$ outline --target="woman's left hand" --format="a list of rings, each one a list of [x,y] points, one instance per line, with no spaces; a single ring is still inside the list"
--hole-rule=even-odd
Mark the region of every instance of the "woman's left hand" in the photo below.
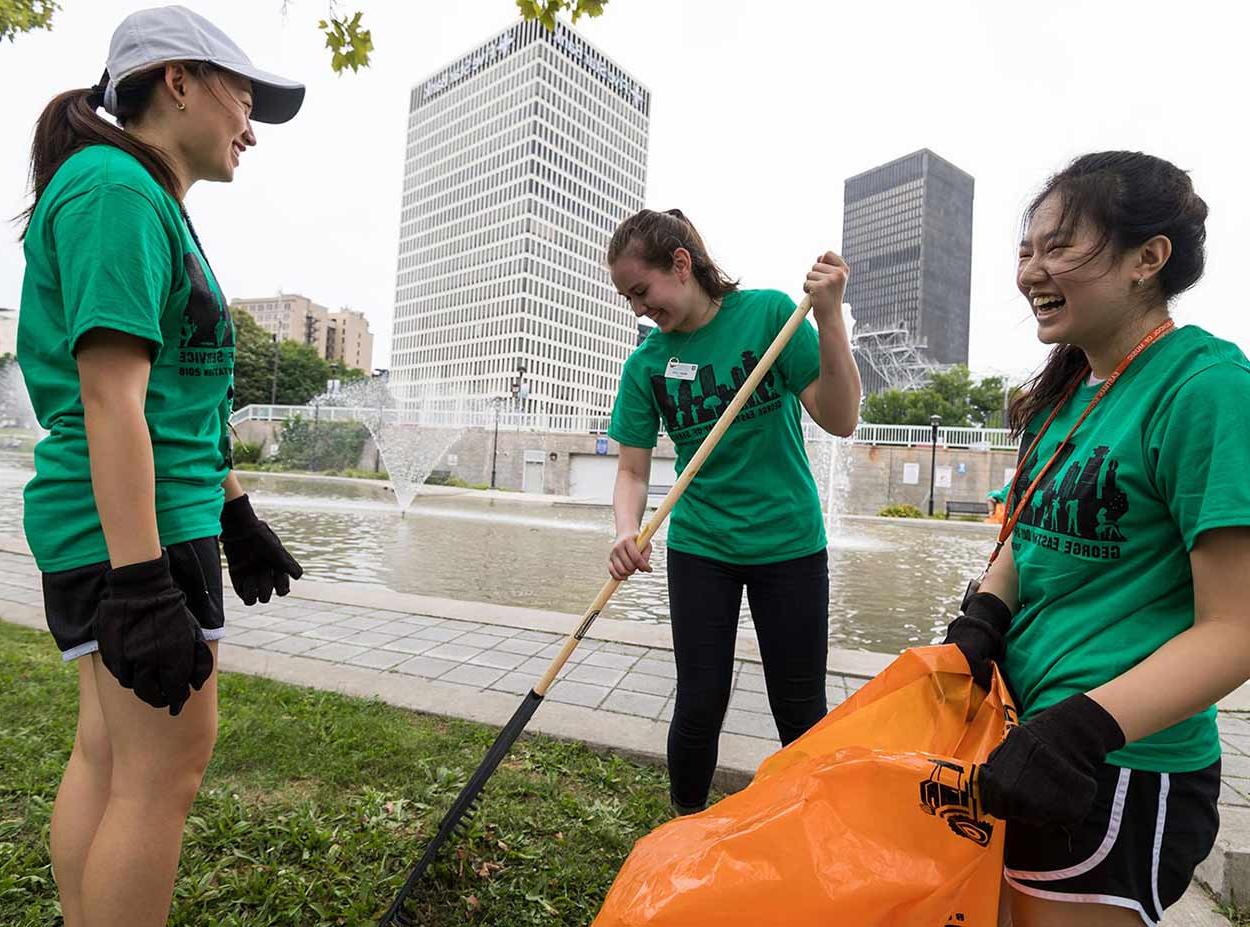
[[[221,519],[221,542],[233,587],[244,604],[250,606],[257,602],[268,603],[272,595],[285,596],[290,592],[290,579],[299,579],[303,572],[302,567],[290,554],[270,527],[257,517],[246,494],[224,503]]]
[[[813,313],[818,325],[822,326],[832,322],[842,322],[842,307],[845,290],[850,271],[848,265],[842,257],[831,250],[819,257],[808,274],[804,286],[804,292],[810,296]]]
[[[1108,754],[1125,746],[1125,737],[1116,719],[1086,694],[1076,694],[1056,704],[1012,728],[977,771],[981,809],[1000,820],[1021,820],[1040,825],[1074,826],[1089,813],[1097,793],[1096,773]]]

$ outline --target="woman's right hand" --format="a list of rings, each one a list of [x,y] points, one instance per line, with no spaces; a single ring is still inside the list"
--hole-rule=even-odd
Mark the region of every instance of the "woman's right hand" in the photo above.
[[[653,572],[649,561],[652,554],[652,545],[649,541],[640,551],[636,543],[637,537],[636,532],[619,535],[614,543],[609,556],[609,573],[616,581],[623,581],[636,572]]]

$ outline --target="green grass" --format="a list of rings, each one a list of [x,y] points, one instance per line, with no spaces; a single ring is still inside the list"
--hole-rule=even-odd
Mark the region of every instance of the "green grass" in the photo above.
[[[283,473],[288,472],[285,466],[268,462],[255,462],[241,461],[235,460],[232,469],[239,471],[250,472],[274,472]]]
[[[385,470],[379,471],[353,469],[349,468],[344,470],[328,471],[328,475],[332,475],[358,479],[389,480],[389,475]]]
[[[1219,904],[1217,910],[1230,921],[1231,927],[1250,927],[1250,909],[1243,908],[1235,905]]]
[[[406,712],[383,704],[227,673],[221,680],[221,723],[217,750],[190,816],[170,924],[224,927],[346,927],[376,923],[440,818],[494,738],[495,728]],[[632,843],[668,817],[666,780],[662,771],[549,738],[525,737],[493,777],[466,839],[451,843],[419,894],[418,922],[427,925],[582,925],[590,923]],[[0,623],[0,925],[23,927],[52,924],[58,908],[46,847],[52,802],[73,739],[77,687],[46,635]]]
[[[248,472],[290,474],[314,476],[345,477],[356,479],[366,479],[383,481],[389,479],[388,473],[384,470],[379,471],[355,469],[327,469],[314,471],[292,467],[286,464],[274,461],[254,462],[240,462],[236,461],[233,469]]]

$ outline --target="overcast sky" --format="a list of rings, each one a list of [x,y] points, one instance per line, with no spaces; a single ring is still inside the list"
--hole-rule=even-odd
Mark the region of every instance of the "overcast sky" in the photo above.
[[[1013,277],[1020,210],[1047,174],[1082,152],[1112,148],[1141,149],[1187,168],[1210,208],[1208,276],[1177,306],[1177,316],[1250,348],[1245,266],[1250,258],[1250,140],[1244,95],[1250,86],[1245,15],[1211,0],[1015,3],[964,0],[837,3],[824,0],[611,0],[604,15],[578,29],[653,91],[647,203],[656,208],[680,207],[697,223],[715,256],[748,286],[781,288],[795,295],[814,256],[840,243],[844,178],[925,146],[976,177],[970,360],[974,371],[1028,371],[1045,356]],[[260,145],[245,155],[233,185],[200,184],[190,192],[187,206],[229,298],[298,291],[327,306],[363,309],[377,336],[374,365],[385,366],[389,350],[407,100],[410,86],[514,20],[513,0],[339,0],[339,10],[362,9],[376,41],[374,64],[359,75],[334,76],[315,22],[327,12],[327,0],[293,0],[284,19],[281,0],[188,0],[235,38],[258,66],[305,81],[309,92],[301,114],[287,126],[257,126]],[[59,90],[93,84],[103,67],[112,30],[126,13],[152,4],[127,0],[64,0],[54,30],[0,44],[0,83],[6,129],[0,137],[0,213],[13,216],[24,207],[30,131],[44,103]],[[14,226],[0,235],[0,306],[18,306],[23,262]]]

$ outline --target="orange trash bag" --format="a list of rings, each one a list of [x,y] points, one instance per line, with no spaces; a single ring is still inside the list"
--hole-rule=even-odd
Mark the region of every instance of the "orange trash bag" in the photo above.
[[[750,785],[701,813],[668,822],[637,842],[614,882],[593,927],[739,927],[839,925],[895,927],[992,927],[996,925],[1003,861],[1004,823],[982,815],[970,784],[973,765],[984,761],[1014,722],[1014,707],[997,671],[988,696],[975,687],[959,649],[948,645],[909,650],[799,739],[763,761]]]

